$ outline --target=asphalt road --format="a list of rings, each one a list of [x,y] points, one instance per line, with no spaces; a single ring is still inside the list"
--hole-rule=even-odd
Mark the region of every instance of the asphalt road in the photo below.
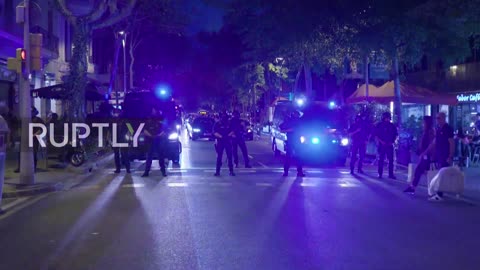
[[[213,177],[215,159],[212,142],[186,140],[184,146],[181,168],[170,168],[168,177],[162,179],[156,163],[149,179],[140,177],[144,165],[140,161],[134,164],[135,170],[132,175],[114,174],[112,167],[94,174],[82,185],[69,191],[51,194],[7,217],[0,219],[0,269],[69,269],[206,269],[382,269],[437,269],[477,270],[480,264],[480,208],[457,200],[440,203],[427,202],[424,189],[414,196],[403,194],[401,184],[387,180],[378,180],[368,176],[351,177],[346,169],[307,168],[307,178],[281,177],[281,160],[273,159],[266,141],[248,142],[253,160],[254,169],[238,169],[236,177],[230,177],[226,169],[220,178]]]

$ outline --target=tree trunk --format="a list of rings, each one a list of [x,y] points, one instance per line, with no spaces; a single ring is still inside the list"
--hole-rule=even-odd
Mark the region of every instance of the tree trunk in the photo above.
[[[85,118],[85,91],[87,83],[87,47],[90,41],[91,35],[90,36],[91,31],[88,25],[85,21],[79,20],[74,29],[73,46],[74,46],[72,56],[70,63],[70,75],[67,84],[67,97],[70,103],[68,113],[69,120],[81,120]]]
[[[401,107],[402,106],[401,97],[400,80],[399,69],[398,56],[398,52],[395,52],[394,61],[394,92],[395,96],[394,109],[398,126],[400,128],[402,124]]]
[[[131,60],[130,62],[129,69],[130,89],[133,89],[134,87],[134,80],[133,82],[134,74],[134,69],[133,71],[135,58],[134,55],[134,50],[132,42],[130,42],[130,46],[129,51]]]
[[[293,92],[294,96],[298,90],[300,77],[302,72],[303,66],[303,64],[302,64],[299,69],[298,73],[297,73],[294,86]]]
[[[369,63],[368,55],[365,55],[364,64],[364,79],[366,87],[365,91],[366,91],[365,95],[367,102],[369,99],[369,74],[368,61]]]
[[[312,83],[312,77],[311,68],[308,62],[304,62],[303,66],[304,66],[305,85],[306,96],[310,99],[312,99],[314,98],[313,94]]]

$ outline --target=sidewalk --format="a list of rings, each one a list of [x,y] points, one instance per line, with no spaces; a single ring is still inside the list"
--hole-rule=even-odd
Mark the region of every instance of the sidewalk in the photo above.
[[[91,156],[85,164],[77,168],[70,166],[63,168],[59,167],[58,163],[48,160],[48,168],[46,168],[47,163],[43,160],[39,160],[37,171],[35,174],[35,184],[31,185],[21,185],[19,181],[19,173],[15,173],[14,171],[17,167],[17,159],[16,154],[8,152],[5,167],[5,178],[3,190],[2,200],[10,198],[16,198],[24,196],[29,196],[54,191],[63,190],[67,190],[81,183],[85,178],[89,176],[89,172],[112,161],[113,157],[113,153],[107,153],[98,157]]]
[[[476,201],[480,201],[480,167],[472,167],[468,168],[462,168],[465,175],[465,188],[463,196],[468,199],[471,199]],[[404,182],[407,186],[408,174],[408,169],[404,167],[398,166],[395,172],[397,180]],[[427,188],[427,183],[426,174],[420,179],[419,186]],[[375,166],[368,163],[364,165],[370,171],[376,171],[376,166]]]

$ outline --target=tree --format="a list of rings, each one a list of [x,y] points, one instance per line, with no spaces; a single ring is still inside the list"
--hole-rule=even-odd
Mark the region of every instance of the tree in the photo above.
[[[85,90],[87,82],[87,49],[90,42],[93,30],[107,27],[118,23],[129,16],[137,0],[120,1],[114,0],[96,0],[88,13],[84,15],[75,14],[75,10],[70,9],[65,0],[55,0],[58,10],[62,13],[73,28],[73,49],[72,58],[70,62],[70,74],[66,82],[67,88],[66,96],[70,102],[68,109],[68,116],[72,119],[82,119],[86,116],[84,107],[85,101]]]
[[[186,15],[181,12],[182,8],[184,5],[183,1],[177,0],[145,0],[138,2],[129,18],[124,24],[125,24],[124,28],[127,29],[128,37],[127,39],[128,43],[130,60],[129,67],[129,84],[131,89],[134,88],[134,73],[135,56],[140,45],[146,40],[160,33],[164,33],[182,35],[184,31],[187,21]]]

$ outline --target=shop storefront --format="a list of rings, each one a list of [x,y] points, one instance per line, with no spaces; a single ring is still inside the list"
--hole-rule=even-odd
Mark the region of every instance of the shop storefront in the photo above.
[[[478,135],[478,131],[475,124],[479,118],[477,115],[480,113],[480,90],[477,92],[471,92],[461,93],[457,94],[458,105],[454,109],[454,127],[457,129],[462,129],[465,134],[474,135]]]

